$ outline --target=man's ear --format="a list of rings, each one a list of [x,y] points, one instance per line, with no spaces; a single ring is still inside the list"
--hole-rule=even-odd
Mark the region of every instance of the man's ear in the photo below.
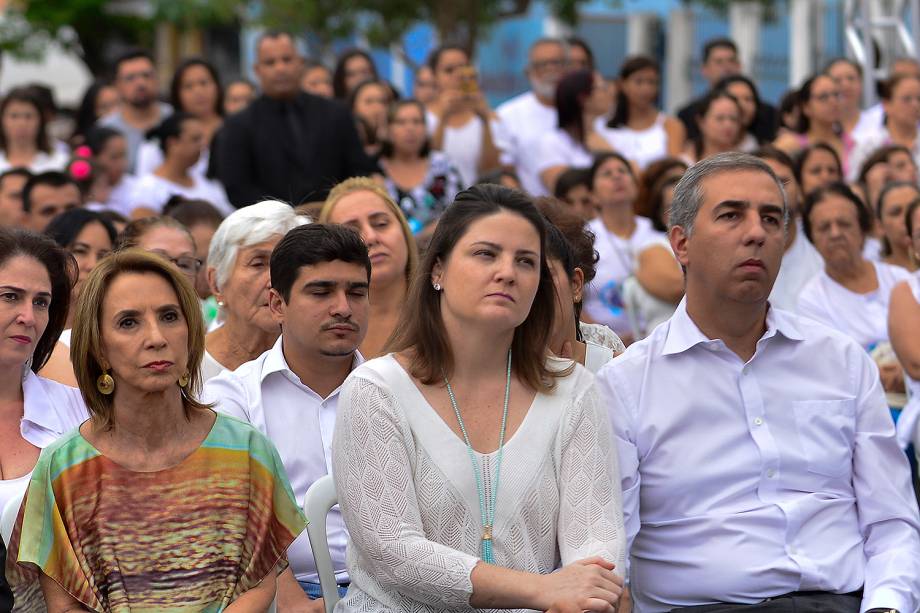
[[[685,230],[682,226],[674,226],[668,231],[668,236],[672,250],[681,266],[686,269],[689,260],[688,253],[688,245],[689,237]]]
[[[287,305],[280,293],[275,288],[271,288],[269,296],[269,307],[273,320],[280,325],[284,323]]]

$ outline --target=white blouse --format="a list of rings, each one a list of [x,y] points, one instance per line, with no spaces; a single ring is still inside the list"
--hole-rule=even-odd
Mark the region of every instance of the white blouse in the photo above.
[[[888,340],[887,320],[891,291],[898,282],[909,279],[910,274],[906,269],[879,262],[871,262],[875,268],[878,285],[876,290],[863,294],[853,292],[832,279],[825,271],[821,271],[804,286],[799,295],[797,309],[799,314],[835,329],[849,336],[866,349],[872,349],[877,344]]]
[[[23,380],[23,416],[20,423],[20,433],[22,438],[39,449],[43,449],[56,441],[59,437],[77,427],[89,417],[86,406],[78,389],[45,378],[27,370]],[[0,480],[0,512],[4,508],[7,502],[14,497],[25,494],[31,472],[27,475],[9,480]]]
[[[468,609],[472,591],[471,572],[478,562],[482,527],[475,481],[466,445],[437,414],[392,354],[369,361],[355,370],[346,381],[341,394],[333,444],[333,466],[339,503],[349,534],[347,561],[351,584],[345,598],[336,605],[336,612],[433,611]],[[598,555],[614,562],[618,573],[625,569],[625,544],[618,462],[607,415],[599,403],[592,376],[578,364],[570,375],[559,378],[553,392],[537,394],[522,424],[506,443],[493,527],[495,560],[497,565],[533,573],[547,574],[578,559]],[[491,474],[497,453],[474,453],[486,475]],[[552,364],[570,364],[556,359]]]

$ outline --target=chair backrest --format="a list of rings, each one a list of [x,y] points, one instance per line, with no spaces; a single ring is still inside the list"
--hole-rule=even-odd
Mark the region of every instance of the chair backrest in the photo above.
[[[18,514],[24,498],[25,492],[23,492],[8,501],[4,507],[0,516],[0,534],[5,545],[9,544]]]
[[[326,612],[332,613],[336,603],[340,600],[334,568],[328,546],[326,527],[328,511],[337,504],[337,495],[332,475],[326,475],[317,480],[309,487],[304,499],[304,512],[309,522],[307,528],[310,543],[321,586]]]

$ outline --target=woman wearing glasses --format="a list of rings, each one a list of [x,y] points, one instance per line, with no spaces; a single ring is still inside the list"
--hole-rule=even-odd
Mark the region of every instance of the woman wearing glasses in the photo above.
[[[840,92],[836,83],[830,76],[818,74],[805,81],[798,92],[798,103],[800,110],[798,123],[794,132],[786,131],[777,138],[774,145],[792,157],[809,146],[821,142],[826,143],[834,149],[842,163],[844,176],[848,176],[851,165],[850,157],[854,147],[854,141],[841,129],[841,119]]]
[[[152,214],[160,214],[169,198],[177,195],[189,199],[198,199],[208,201],[226,216],[234,210],[229,203],[225,190],[218,182],[204,178],[193,170],[198,162],[206,145],[206,133],[204,123],[197,117],[188,113],[177,112],[164,121],[148,135],[158,140],[163,153],[163,162],[150,173],[140,176],[137,181],[131,198],[132,210],[131,215],[136,218]]]
[[[910,152],[915,164],[920,163],[920,138],[918,138],[918,123],[920,123],[920,78],[911,74],[899,74],[891,78],[883,89],[882,104],[887,119],[884,125],[873,131],[866,131],[858,144],[853,156],[854,166],[858,169],[863,161],[867,159],[877,150],[888,145],[899,145],[905,147]]]

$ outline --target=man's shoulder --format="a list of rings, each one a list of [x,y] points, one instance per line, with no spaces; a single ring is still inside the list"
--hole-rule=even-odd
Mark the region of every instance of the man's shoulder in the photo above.
[[[496,114],[503,120],[516,119],[522,112],[526,112],[528,108],[533,108],[537,102],[535,95],[530,91],[526,91],[510,99],[499,105],[496,109]]]
[[[797,352],[806,364],[812,359],[824,361],[840,360],[845,363],[856,357],[867,357],[866,352],[855,340],[848,335],[832,327],[803,315],[782,309],[775,309],[771,307],[772,315],[780,332],[786,331],[790,333],[785,336],[798,336],[804,344],[802,351]]]

